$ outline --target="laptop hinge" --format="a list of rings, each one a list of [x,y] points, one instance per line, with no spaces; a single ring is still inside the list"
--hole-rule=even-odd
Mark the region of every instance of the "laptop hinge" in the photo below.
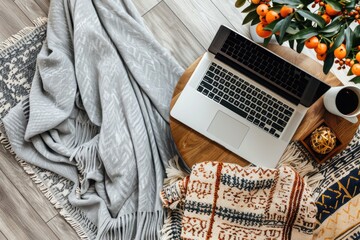
[[[272,91],[291,102],[296,105],[300,104],[300,99],[299,99],[284,91],[278,88],[265,79],[264,77],[251,71],[246,67],[241,65],[242,64],[237,63],[230,58],[225,56],[220,53],[215,54],[215,58],[224,63],[235,69],[246,76]]]

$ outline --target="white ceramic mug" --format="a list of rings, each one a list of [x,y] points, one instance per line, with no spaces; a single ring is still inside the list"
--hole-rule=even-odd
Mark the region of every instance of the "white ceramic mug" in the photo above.
[[[344,118],[352,123],[357,123],[358,119],[357,116],[360,112],[360,88],[357,86],[341,86],[337,87],[333,87],[328,90],[324,95],[324,103],[325,107],[329,112],[333,114]]]

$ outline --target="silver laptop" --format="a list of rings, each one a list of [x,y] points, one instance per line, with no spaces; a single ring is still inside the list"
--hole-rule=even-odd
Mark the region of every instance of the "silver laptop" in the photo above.
[[[258,166],[274,168],[302,120],[308,108],[326,92],[331,87],[317,79],[268,50],[225,26],[221,26],[218,31],[209,48],[202,58],[171,111],[171,116],[252,163]]]

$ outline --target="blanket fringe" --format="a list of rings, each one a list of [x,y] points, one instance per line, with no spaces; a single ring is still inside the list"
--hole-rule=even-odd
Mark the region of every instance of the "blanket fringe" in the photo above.
[[[37,27],[44,25],[47,23],[47,18],[45,17],[41,17],[32,21],[34,25],[33,27],[26,27],[10,37],[1,43],[0,44],[0,51],[1,51],[13,45],[18,41],[30,33]]]
[[[89,182],[87,177],[89,174],[94,172],[102,167],[101,161],[99,161],[98,151],[98,147],[99,135],[96,135],[94,138],[80,146],[76,149],[70,157],[70,161],[75,161],[79,172],[81,176],[80,177],[80,190],[81,188],[80,194],[86,193],[89,188],[90,187]]]
[[[167,176],[164,180],[164,186],[168,186],[179,180],[181,180],[190,174],[187,173],[187,172],[182,169],[179,163],[179,158],[176,154],[176,156],[169,160],[169,165],[166,169],[166,176]]]
[[[289,144],[279,162],[277,167],[284,166],[290,166],[304,178],[305,182],[314,190],[318,186],[320,182],[324,177],[321,175],[313,164],[315,164],[311,157],[307,154],[297,142],[293,142]]]
[[[156,211],[154,212],[141,212],[124,215],[114,219],[109,216],[105,220],[103,225],[99,227],[99,233],[97,239],[106,240],[117,240],[138,239],[155,240],[159,239],[160,230],[164,220],[164,211]]]

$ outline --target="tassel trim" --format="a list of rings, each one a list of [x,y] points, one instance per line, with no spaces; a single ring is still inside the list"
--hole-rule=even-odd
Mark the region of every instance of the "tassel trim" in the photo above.
[[[187,176],[189,176],[189,173],[188,173],[181,168],[179,161],[179,157],[177,155],[170,159],[169,161],[169,165],[170,166],[166,167],[166,176],[167,176],[164,180],[164,186],[168,186],[180,180],[181,180]]]
[[[168,215],[161,230],[160,235],[161,233],[160,240],[177,240],[181,239],[181,234],[182,218],[184,214],[184,210],[182,209],[176,209],[172,210],[168,209]]]

